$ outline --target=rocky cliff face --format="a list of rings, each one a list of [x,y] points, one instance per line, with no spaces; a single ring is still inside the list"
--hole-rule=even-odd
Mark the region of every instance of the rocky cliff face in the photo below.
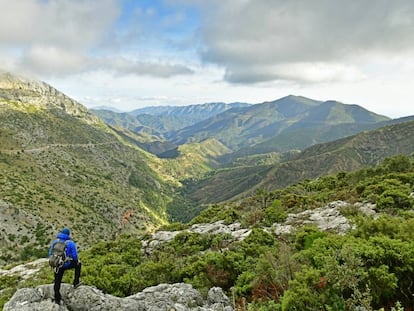
[[[44,82],[33,80],[8,73],[0,73],[0,99],[1,99],[18,103],[32,104],[44,109],[56,109],[62,111],[63,113],[82,118],[90,123],[97,123],[101,121],[98,118],[90,113],[87,108]]]
[[[190,285],[182,283],[175,284],[162,284],[147,288],[141,292],[125,298],[120,298],[105,294],[95,288],[87,286],[81,286],[75,290],[68,284],[62,284],[61,292],[62,294],[62,302],[60,306],[53,302],[54,293],[53,288],[53,284],[43,285],[33,289],[24,288],[17,291],[10,301],[4,307],[4,311],[52,311],[56,310],[65,311],[102,311],[106,310],[163,311],[232,311],[233,309],[230,304],[228,297],[224,295],[222,290],[216,287],[211,288],[206,299],[203,298],[199,292]]]

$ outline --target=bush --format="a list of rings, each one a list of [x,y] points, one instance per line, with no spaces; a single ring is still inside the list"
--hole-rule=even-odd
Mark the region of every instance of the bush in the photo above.
[[[265,300],[267,301],[253,302],[248,304],[247,310],[250,311],[280,311],[283,309],[282,308],[281,304],[279,304],[272,300]]]
[[[274,200],[271,206],[266,209],[264,215],[264,224],[268,226],[270,226],[274,223],[280,223],[284,222],[287,218],[287,213],[284,209],[280,200]]]

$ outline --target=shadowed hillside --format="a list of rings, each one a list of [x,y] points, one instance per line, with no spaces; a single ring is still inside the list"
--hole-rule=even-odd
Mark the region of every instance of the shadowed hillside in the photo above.
[[[201,181],[188,185],[188,195],[199,203],[209,203],[218,202],[244,196],[261,188],[269,190],[277,189],[308,178],[315,178],[324,174],[355,170],[370,165],[374,165],[387,157],[399,154],[410,154],[414,152],[414,121],[382,127],[376,130],[365,132],[328,143],[315,145],[306,149],[297,155],[296,158],[279,164],[248,167],[238,167],[217,171]],[[228,187],[229,183],[236,186]]]

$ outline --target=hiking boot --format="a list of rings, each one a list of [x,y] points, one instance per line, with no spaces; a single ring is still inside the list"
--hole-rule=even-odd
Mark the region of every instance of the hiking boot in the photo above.
[[[79,286],[83,284],[82,280],[81,282],[80,280],[79,282],[73,285],[74,290],[75,289],[79,287]]]

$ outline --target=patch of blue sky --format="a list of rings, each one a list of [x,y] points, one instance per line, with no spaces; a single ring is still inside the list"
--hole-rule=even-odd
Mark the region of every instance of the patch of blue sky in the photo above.
[[[196,7],[167,4],[161,0],[141,0],[137,1],[129,0],[124,0],[121,14],[115,25],[115,32],[120,36],[132,38],[136,40],[144,40],[150,43],[154,41],[160,41],[169,44],[188,41],[189,38],[193,38],[199,26],[199,13]]]
[[[200,17],[200,13],[195,6],[173,4],[162,0],[123,0],[120,15],[115,23],[110,40],[113,47],[108,46],[109,50],[117,49],[119,55],[130,58],[150,59],[159,61],[163,59],[173,62],[197,62],[197,49],[199,44],[197,34],[199,26]],[[100,54],[106,53],[102,50]]]

